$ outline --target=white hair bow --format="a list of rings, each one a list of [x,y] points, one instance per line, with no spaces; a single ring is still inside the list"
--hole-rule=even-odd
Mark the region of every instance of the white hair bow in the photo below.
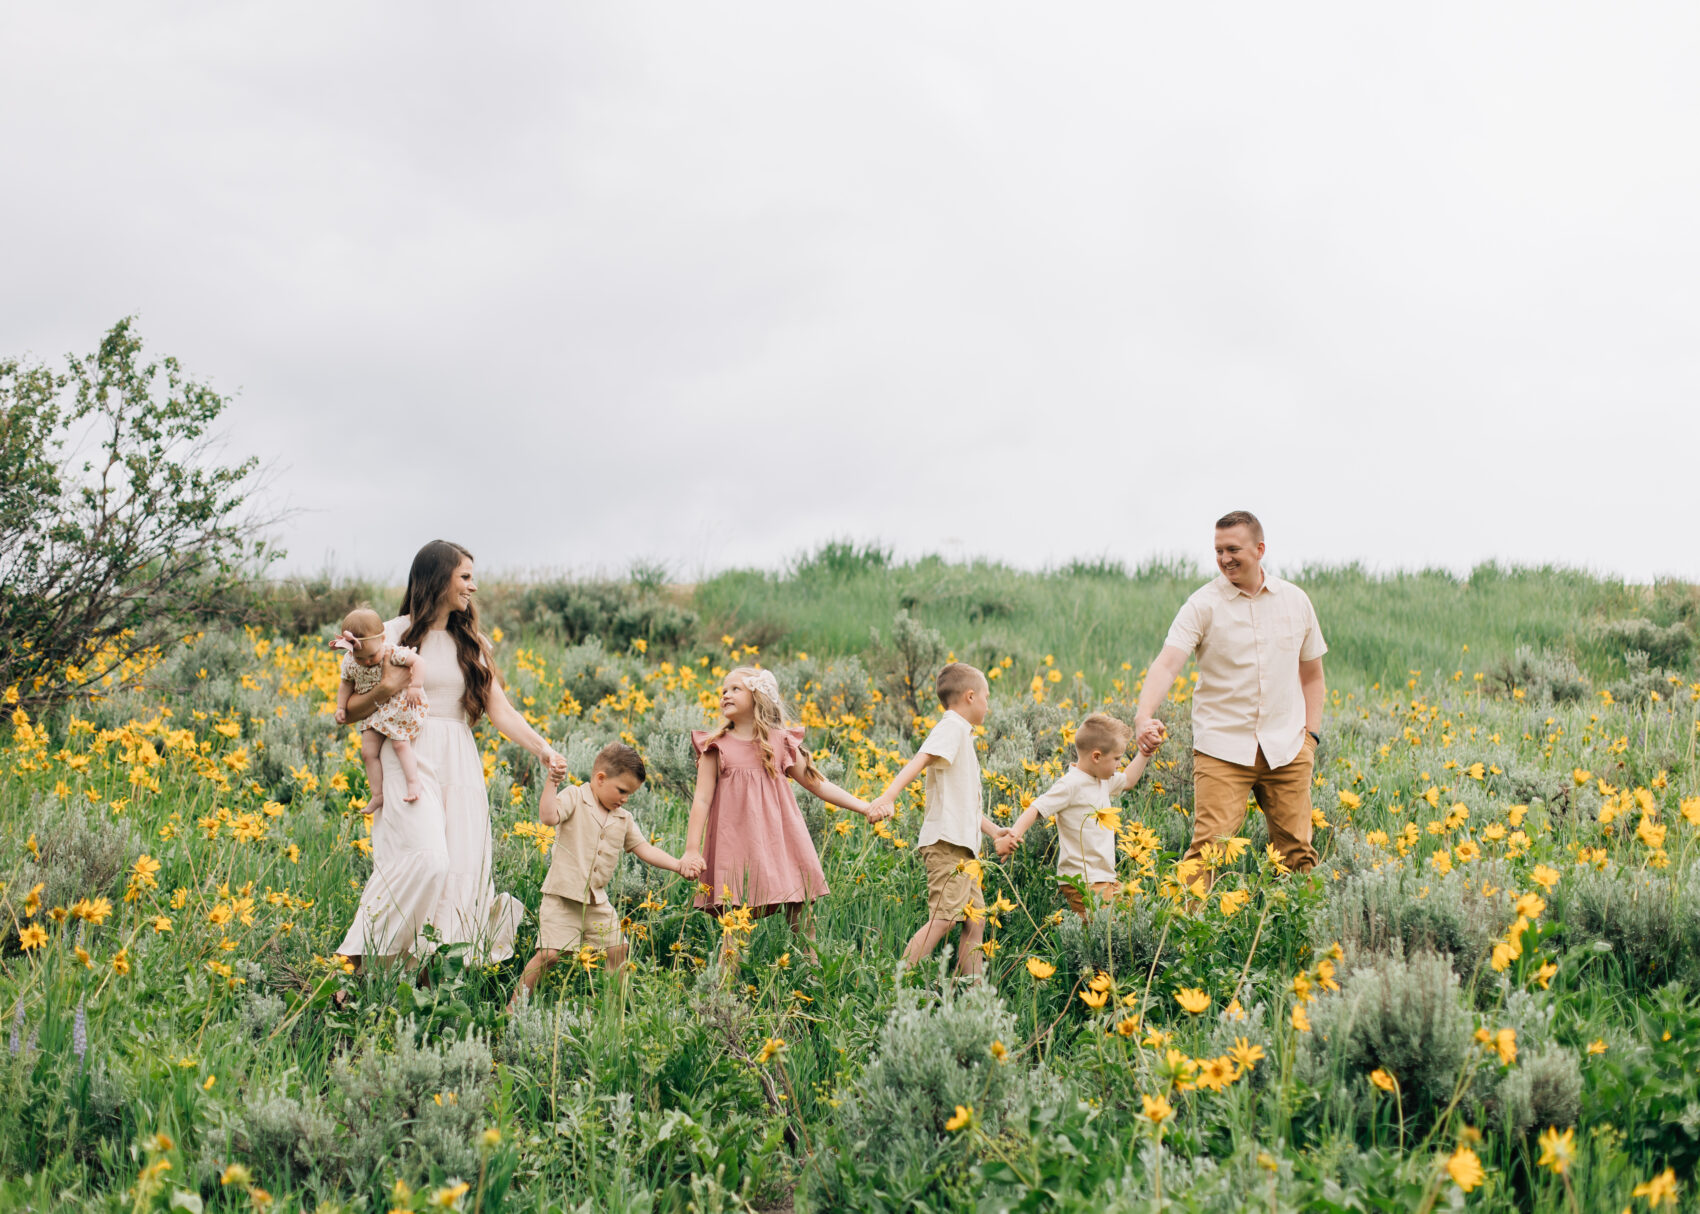
[[[761,694],[777,706],[781,703],[779,687],[775,675],[770,671],[765,669],[756,671],[746,676],[746,686],[754,693]]]

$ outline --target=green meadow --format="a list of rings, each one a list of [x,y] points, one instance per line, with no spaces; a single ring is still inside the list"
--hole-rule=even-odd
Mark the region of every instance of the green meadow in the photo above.
[[[337,666],[324,641],[346,604],[385,591],[327,583],[255,588],[249,627],[212,626],[160,652],[133,683],[37,711],[12,703],[0,735],[0,1014],[0,1206],[47,1210],[1148,1211],[1692,1208],[1700,1150],[1699,588],[1491,565],[1471,571],[1374,574],[1355,567],[1297,571],[1328,637],[1329,702],[1314,794],[1321,867],[1305,878],[1277,872],[1255,810],[1201,900],[1175,865],[1189,835],[1190,757],[1185,680],[1165,706],[1172,740],[1117,809],[1124,890],[1083,920],[1063,911],[1044,829],[1004,864],[985,848],[986,982],[955,980],[944,958],[906,971],[898,954],[925,915],[915,792],[879,829],[798,793],[833,891],[815,907],[812,939],[775,917],[744,926],[690,910],[691,883],[626,859],[610,890],[634,946],[624,972],[591,953],[553,970],[531,1003],[505,1011],[537,926],[528,916],[515,958],[487,967],[452,945],[419,962],[346,974],[332,958],[370,868],[359,745],[329,717]],[[988,812],[1005,822],[1066,769],[1072,726],[1091,710],[1131,717],[1143,670],[1202,571],[1088,562],[1040,574],[831,543],[782,572],[738,571],[680,588],[652,569],[616,583],[487,584],[480,595],[508,692],[584,778],[596,749],[619,736],[639,746],[651,776],[630,807],[662,848],[681,851],[694,771],[688,731],[711,724],[720,673],[747,661],[771,668],[828,776],[870,796],[902,765],[937,712],[930,677],[952,655],[998,673],[980,745]],[[496,840],[495,883],[534,909],[546,866],[532,759],[481,725]]]

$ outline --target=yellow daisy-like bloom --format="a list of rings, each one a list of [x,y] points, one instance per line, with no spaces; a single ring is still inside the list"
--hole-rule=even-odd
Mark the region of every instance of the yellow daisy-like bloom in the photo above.
[[[1297,1032],[1311,1032],[1311,1025],[1302,1003],[1295,1003],[1292,1010],[1291,1018],[1291,1025]]]
[[[220,1180],[221,1186],[229,1186],[233,1184],[245,1186],[252,1183],[253,1179],[251,1172],[247,1167],[239,1163],[233,1163],[227,1167],[221,1175]]]
[[[1397,1081],[1392,1074],[1385,1070],[1379,1068],[1372,1071],[1368,1077],[1375,1087],[1387,1093],[1395,1093],[1398,1089]]]
[[[1255,1064],[1266,1056],[1262,1046],[1250,1044],[1246,1037],[1238,1037],[1229,1053],[1230,1057],[1242,1072],[1249,1072],[1254,1068]]]
[[[968,1127],[972,1122],[974,1117],[972,1106],[957,1105],[953,1116],[947,1120],[945,1127],[947,1131],[956,1132]]]
[[[1100,826],[1112,832],[1119,831],[1121,823],[1121,818],[1119,813],[1111,809],[1103,809],[1096,812],[1094,816]]]
[[[1632,1191],[1632,1196],[1645,1198],[1650,1208],[1655,1209],[1664,1206],[1676,1207],[1677,1203],[1677,1194],[1678,1188],[1673,1169],[1668,1167],[1664,1172],[1648,1181],[1636,1186]]]
[[[1560,875],[1557,871],[1545,865],[1537,865],[1531,874],[1531,879],[1535,884],[1540,885],[1542,889],[1550,893],[1552,889],[1558,882]]]
[[[1201,1014],[1210,1006],[1212,998],[1197,988],[1184,988],[1175,994],[1176,1002],[1187,1012],[1194,1015]]]
[[[1031,976],[1037,981],[1046,981],[1055,974],[1055,966],[1036,957],[1029,957],[1026,961],[1026,967]]]
[[[113,958],[111,964],[113,971],[120,975],[128,975],[131,971],[131,965],[126,949],[121,949]]]
[[[1603,1038],[1597,1038],[1588,1045],[1587,1052],[1590,1056],[1597,1055],[1601,1055],[1607,1052],[1608,1047]]]
[[[768,1038],[764,1044],[757,1057],[758,1064],[765,1065],[775,1056],[784,1050],[787,1042],[780,1038]]]
[[[1252,895],[1246,890],[1236,890],[1223,893],[1218,900],[1218,909],[1224,917],[1231,917],[1244,907]]]
[[[1572,1162],[1574,1150],[1574,1127],[1568,1129],[1561,1134],[1553,1127],[1549,1127],[1537,1140],[1541,1150],[1538,1166],[1548,1168],[1556,1174],[1563,1174]]]
[[[1001,1063],[1007,1061],[1009,1055],[1009,1051],[1000,1040],[994,1040],[990,1049],[990,1053],[995,1060]]]
[[[1142,1114],[1155,1125],[1159,1126],[1165,1121],[1174,1116],[1174,1110],[1164,1095],[1160,1094],[1154,1097],[1148,1094],[1142,1094]]]
[[[1137,1017],[1130,1016],[1122,1019],[1116,1025],[1116,1032],[1125,1038],[1129,1038],[1139,1031],[1139,1022]]]
[[[442,1209],[457,1208],[460,1200],[470,1189],[470,1183],[464,1181],[454,1185],[438,1189],[429,1200],[429,1205]]]
[[[1460,1146],[1447,1162],[1447,1170],[1455,1184],[1462,1190],[1467,1193],[1480,1185],[1485,1179],[1486,1174],[1476,1153],[1469,1146]]]
[[[29,951],[42,946],[48,942],[48,932],[38,924],[31,924],[20,930],[19,937],[20,945],[23,950]]]
[[[1109,995],[1105,992],[1088,989],[1080,991],[1080,997],[1087,1005],[1095,1010],[1103,1007]]]

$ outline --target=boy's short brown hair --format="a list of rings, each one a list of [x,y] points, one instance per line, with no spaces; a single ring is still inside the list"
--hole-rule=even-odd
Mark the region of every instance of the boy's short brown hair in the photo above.
[[[615,778],[623,774],[634,774],[640,783],[646,781],[646,769],[642,758],[634,748],[623,743],[615,742],[604,747],[596,756],[593,765],[593,773],[600,772]]]
[[[1077,755],[1084,755],[1096,751],[1121,753],[1126,748],[1131,734],[1130,728],[1123,722],[1105,713],[1093,713],[1082,721],[1075,733],[1074,742]]]
[[[942,706],[948,708],[966,692],[987,684],[985,674],[973,666],[962,662],[952,662],[943,667],[936,678],[935,689]]]

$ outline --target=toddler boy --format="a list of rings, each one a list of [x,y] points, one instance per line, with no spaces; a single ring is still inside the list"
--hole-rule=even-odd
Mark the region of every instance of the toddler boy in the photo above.
[[[1080,877],[1100,897],[1109,898],[1117,892],[1115,834],[1096,817],[1100,811],[1108,809],[1114,798],[1139,781],[1149,759],[1142,753],[1118,773],[1117,764],[1131,740],[1131,728],[1108,714],[1093,713],[1081,723],[1075,735],[1076,760],[1046,793],[1032,801],[1010,830],[996,845],[1000,857],[1008,857],[1039,817],[1055,818],[1058,841],[1057,871],[1059,878]],[[1084,900],[1075,884],[1059,882],[1060,893],[1071,909],[1083,919],[1088,916]]]
[[[649,843],[624,805],[647,778],[644,763],[633,747],[612,742],[596,755],[590,782],[560,791],[552,771],[545,777],[538,810],[541,822],[557,827],[552,859],[540,893],[538,946],[523,973],[513,1001],[530,994],[561,953],[575,954],[585,945],[604,950],[610,971],[624,963],[628,951],[618,916],[605,891],[623,852],[631,852],[646,864],[694,877],[679,860]]]
[[[907,944],[903,958],[912,965],[928,957],[958,921],[962,923],[957,971],[967,977],[981,972],[984,902],[978,863],[979,836],[982,831],[998,840],[1009,832],[984,815],[980,769],[972,731],[984,721],[989,707],[989,683],[982,672],[967,663],[952,662],[937,675],[936,691],[945,712],[917,753],[870,807],[869,818],[876,821],[892,814],[897,793],[925,771],[925,812],[917,845],[927,873],[929,919]]]

